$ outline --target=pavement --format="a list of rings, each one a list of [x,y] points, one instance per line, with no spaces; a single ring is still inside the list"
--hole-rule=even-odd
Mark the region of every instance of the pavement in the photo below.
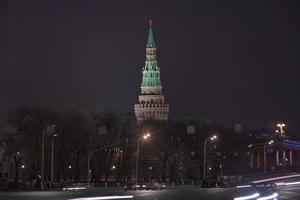
[[[0,192],[0,200],[36,200],[40,199],[51,200],[92,200],[115,199],[122,199],[145,200],[228,200],[233,200],[234,198],[241,197],[250,196],[256,193],[250,188],[239,189],[233,188],[208,188],[210,189],[201,188],[198,186],[179,186],[163,190],[135,191],[127,191],[105,188],[91,188],[75,191],[38,191],[16,192]],[[300,187],[285,187],[283,188],[277,188],[276,191],[278,194],[277,200],[300,200]],[[258,197],[252,199],[258,199]],[[261,197],[266,194],[263,194]]]

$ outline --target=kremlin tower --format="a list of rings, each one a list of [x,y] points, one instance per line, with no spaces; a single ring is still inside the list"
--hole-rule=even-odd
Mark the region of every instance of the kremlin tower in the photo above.
[[[162,92],[162,86],[160,78],[160,69],[158,66],[156,56],[156,46],[154,40],[152,29],[152,22],[153,21],[149,20],[149,32],[148,39],[146,47],[146,58],[145,65],[143,68],[143,74],[141,86],[141,94],[139,97],[139,103],[134,106],[135,115],[138,122],[146,120],[168,120],[169,109],[169,105],[165,103],[165,98]]]

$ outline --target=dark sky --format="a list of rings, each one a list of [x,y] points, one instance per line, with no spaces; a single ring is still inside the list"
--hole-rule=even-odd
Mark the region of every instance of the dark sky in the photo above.
[[[293,127],[299,126],[300,114],[299,46],[300,42],[300,1],[252,1],[231,0],[221,1],[177,1],[173,0],[125,1],[84,0],[80,1],[2,1],[0,3],[0,113],[4,115],[17,107],[42,101],[47,102],[68,102],[87,105],[96,105],[101,108],[112,108],[119,111],[132,111],[133,104],[137,102],[140,90],[141,72],[145,59],[145,48],[148,29],[147,18],[153,18],[153,29],[158,51],[158,58],[161,71],[164,92],[171,107],[172,117],[182,118],[208,116],[221,123],[241,122],[261,127],[267,120],[285,120]]]

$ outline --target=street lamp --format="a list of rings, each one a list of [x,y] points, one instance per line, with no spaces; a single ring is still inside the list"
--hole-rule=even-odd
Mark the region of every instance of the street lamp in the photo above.
[[[23,163],[21,166],[21,178],[23,183],[24,172],[23,172],[25,168],[25,165]]]
[[[204,150],[203,155],[204,153],[203,166],[203,178],[205,181],[206,173],[206,156],[207,142],[208,140],[213,141],[217,139],[217,135],[213,135],[213,136],[206,138],[204,142]]]
[[[142,138],[138,138],[137,140],[137,144],[136,159],[136,186],[138,183],[138,172],[139,162],[138,164],[139,160],[139,147],[140,139]],[[150,133],[146,133],[148,134],[143,135],[142,139],[144,140],[148,140],[146,139],[150,138],[151,134]]]
[[[56,135],[55,130],[56,126],[54,125],[52,125],[53,131],[53,133],[51,139],[51,184],[53,184],[54,180],[54,137],[57,137],[57,133]]]
[[[287,126],[286,125],[285,123],[279,123],[278,122],[277,127],[279,127],[279,131],[281,136],[283,136],[284,132],[283,127]]]
[[[47,126],[46,127],[42,129],[42,151],[41,158],[42,156],[41,163],[42,161],[41,170],[41,182],[43,183],[44,181],[44,163],[45,157],[44,159],[45,155],[44,156],[45,152],[45,133],[48,133],[50,130],[54,135],[55,125],[49,125]],[[51,164],[53,165],[53,154],[51,154],[51,160],[52,163]],[[41,189],[44,190],[44,185],[45,184],[41,184]],[[51,167],[51,180],[52,178],[52,165]],[[52,153],[54,151],[50,152]]]
[[[264,146],[263,145],[264,151],[264,172],[266,175],[267,169],[267,160],[266,149],[266,145],[271,145],[275,142],[272,140],[269,141],[263,144]]]

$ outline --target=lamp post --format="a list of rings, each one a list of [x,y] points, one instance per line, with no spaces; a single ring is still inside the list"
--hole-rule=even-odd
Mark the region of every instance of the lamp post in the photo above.
[[[21,179],[23,183],[23,179],[24,175],[23,176],[24,172],[25,166],[23,163],[21,166]]]
[[[266,145],[270,145],[274,143],[274,142],[275,141],[271,140],[268,142],[263,144],[264,154],[264,174],[268,173],[267,172],[267,160],[266,149]]]
[[[284,132],[283,127],[287,126],[284,124],[286,123],[279,123],[278,122],[277,127],[279,127],[280,136],[283,137],[284,135],[283,136]]]
[[[53,184],[54,180],[54,137],[58,136],[57,135],[57,133],[56,135],[54,131],[51,138],[51,184]],[[52,125],[53,129],[55,129],[55,125]]]
[[[42,158],[41,163],[42,161],[41,168],[41,190],[44,190],[44,160],[45,144],[45,131],[43,128],[42,133]]]
[[[203,180],[205,180],[206,174],[206,157],[207,141],[209,140],[213,141],[217,139],[217,137],[218,136],[214,135],[213,136],[206,138],[204,142],[204,145],[203,158],[204,156],[203,161]]]
[[[136,157],[136,186],[138,183],[138,176],[139,160],[139,147],[140,139],[146,140],[151,136],[150,133],[148,133],[144,135],[142,136],[144,137],[140,138],[138,136],[137,140],[137,144]]]

